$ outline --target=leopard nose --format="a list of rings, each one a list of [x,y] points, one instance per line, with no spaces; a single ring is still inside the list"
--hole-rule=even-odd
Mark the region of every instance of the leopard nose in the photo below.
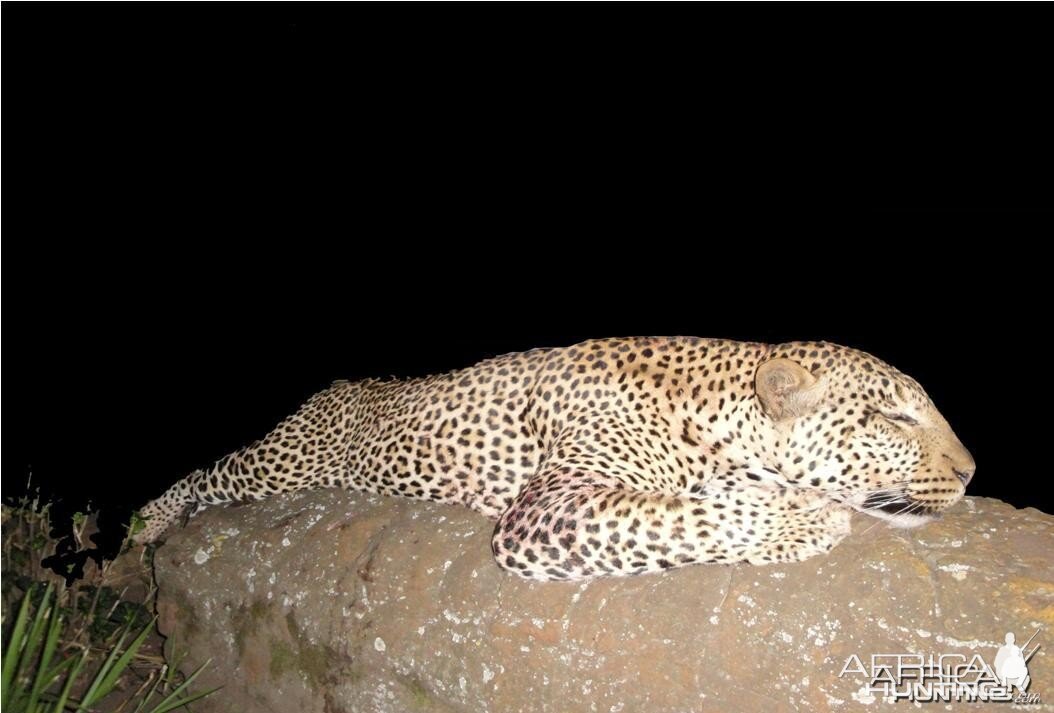
[[[971,454],[963,447],[961,451],[953,455],[945,454],[944,457],[950,461],[951,468],[962,483],[964,487],[970,482],[976,470],[976,464]]]

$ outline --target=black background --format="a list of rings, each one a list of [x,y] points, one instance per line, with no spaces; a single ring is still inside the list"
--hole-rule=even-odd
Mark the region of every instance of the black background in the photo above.
[[[306,21],[284,5],[241,18],[188,19],[175,10],[3,6],[4,368],[3,492],[6,499],[22,493],[28,478],[68,511],[94,502],[114,524],[181,476],[260,436],[334,378],[422,374],[466,366],[491,355],[603,336],[677,334],[769,341],[822,339],[867,350],[920,380],[979,463],[970,492],[1054,512],[1048,491],[1047,268],[1032,242],[1050,234],[1047,216],[1008,211],[1041,208],[1046,185],[1017,169],[1041,162],[1044,147],[1023,109],[993,155],[974,141],[979,126],[934,117],[905,126],[904,114],[883,114],[900,93],[881,101],[838,80],[811,89],[772,62],[759,75],[750,66],[703,72],[714,45],[657,41],[655,50],[609,39],[592,49],[565,31],[512,34],[516,18],[490,17],[490,32],[439,33],[433,10]],[[840,86],[829,113],[815,105]]]

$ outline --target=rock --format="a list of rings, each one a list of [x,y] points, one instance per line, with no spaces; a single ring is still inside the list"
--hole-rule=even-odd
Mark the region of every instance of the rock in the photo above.
[[[1016,633],[1020,644],[1041,626],[1029,692],[1054,699],[1054,519],[1034,509],[1018,510],[995,499],[967,498],[942,519],[916,530],[898,530],[860,514],[854,519],[852,535],[827,556],[788,566],[695,566],[654,575],[576,583],[535,583],[503,572],[493,563],[489,544],[493,523],[467,509],[333,490],[289,494],[246,506],[208,509],[170,537],[155,557],[161,630],[186,652],[184,672],[212,658],[197,687],[225,686],[194,710],[295,712],[408,711],[791,711],[866,710],[865,678],[857,673],[838,674],[854,653],[867,665],[873,653],[979,654],[990,664],[1007,631]]]

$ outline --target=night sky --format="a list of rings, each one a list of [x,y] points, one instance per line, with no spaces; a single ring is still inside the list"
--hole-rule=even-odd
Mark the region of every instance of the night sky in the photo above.
[[[838,191],[871,189],[839,177],[819,196],[820,174],[800,166],[765,192],[753,157],[725,133],[708,135],[704,162],[694,118],[646,129],[613,123],[607,111],[586,125],[558,119],[493,77],[458,86],[425,58],[371,54],[360,25],[339,48],[351,64],[336,83],[320,84],[310,28],[279,20],[261,27],[166,25],[163,18],[112,24],[4,4],[4,359],[3,494],[16,497],[29,478],[68,511],[94,502],[115,523],[182,476],[255,439],[335,379],[419,375],[467,366],[487,356],[608,336],[678,334],[766,341],[822,339],[867,350],[920,380],[979,463],[970,491],[1053,512],[1049,482],[1049,377],[1044,266],[1014,241],[1049,233],[1049,222],[1025,214],[991,213],[962,195],[949,204],[975,212],[908,212],[928,202],[947,209],[936,188],[899,204],[887,196],[870,204],[904,212],[846,212]],[[869,175],[870,185],[896,185],[907,172]],[[559,102],[562,117],[577,93],[569,90]]]

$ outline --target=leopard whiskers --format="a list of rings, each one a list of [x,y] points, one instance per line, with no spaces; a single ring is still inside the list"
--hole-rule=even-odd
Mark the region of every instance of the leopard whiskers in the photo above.
[[[907,505],[894,513],[893,516],[908,515],[912,514],[923,507],[925,503],[915,502],[907,504]],[[862,532],[860,536],[866,535],[873,528],[883,520],[876,519],[876,522]]]

